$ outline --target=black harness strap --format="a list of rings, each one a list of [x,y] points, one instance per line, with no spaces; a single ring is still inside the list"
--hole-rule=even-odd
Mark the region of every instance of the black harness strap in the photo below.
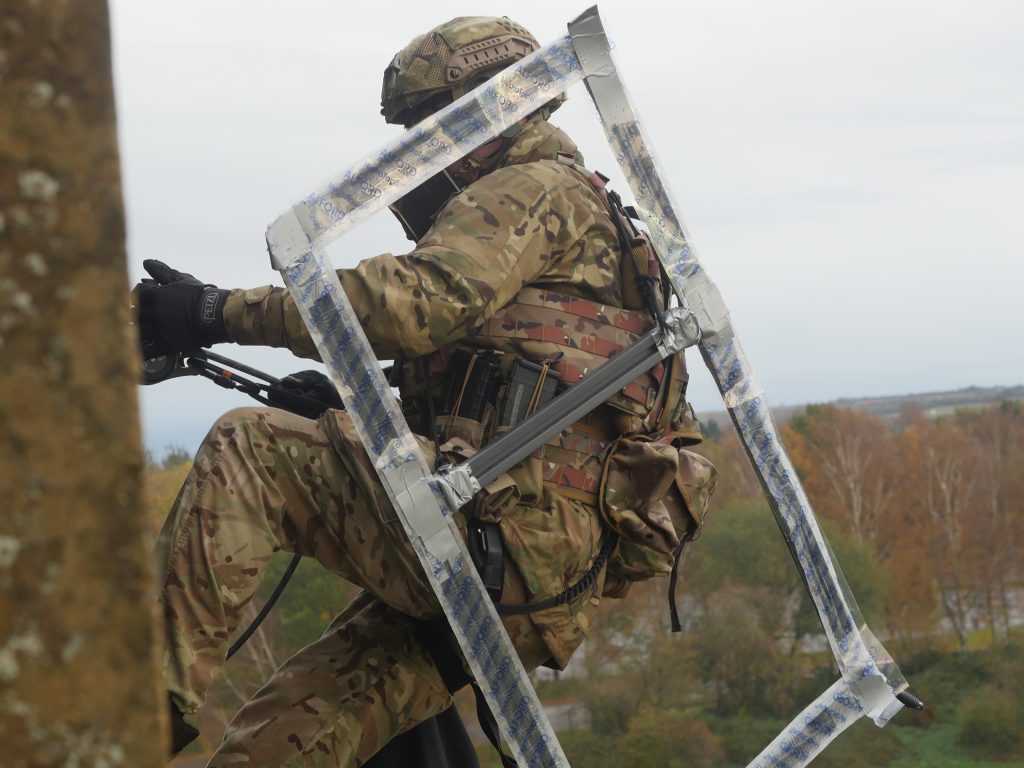
[[[574,584],[559,594],[534,603],[517,603],[497,604],[495,607],[498,613],[504,615],[515,615],[535,612],[571,602],[583,594],[593,586],[619,540],[617,534],[611,533],[605,540],[590,569]]]
[[[512,756],[508,755],[502,748],[500,734],[496,720],[488,705],[481,689],[477,684],[473,682],[472,686],[476,702],[477,717],[484,733],[498,754],[503,768],[518,768],[518,765]]]
[[[514,759],[503,750],[497,722],[487,703],[482,691],[466,670],[460,655],[456,650],[456,642],[446,619],[442,618],[426,621],[414,621],[415,632],[418,640],[430,656],[438,670],[447,689],[453,694],[467,684],[471,684],[475,695],[477,715],[482,731],[499,755],[503,768],[519,768]]]
[[[477,715],[482,731],[499,755],[503,768],[517,768],[516,761],[503,750],[497,722],[487,703],[482,691],[466,670],[447,619],[443,618],[426,621],[414,621],[415,632],[418,640],[430,656],[438,670],[445,685],[450,693],[455,693],[468,683],[472,685],[476,702]],[[509,604],[496,603],[495,607],[499,614],[509,615],[530,613],[571,602],[583,594],[593,586],[618,542],[618,535],[610,534],[605,540],[591,567],[576,583],[558,595],[535,603]],[[474,556],[475,563],[483,578],[486,574],[493,575],[489,568],[493,563],[477,562]],[[497,555],[500,561],[502,551],[498,548]],[[474,547],[469,548],[474,555]]]

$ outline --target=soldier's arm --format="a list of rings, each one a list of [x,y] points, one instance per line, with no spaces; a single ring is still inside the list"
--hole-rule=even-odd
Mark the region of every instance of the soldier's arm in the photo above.
[[[554,163],[502,168],[480,180],[455,198],[442,210],[434,226],[411,253],[401,255],[383,254],[361,262],[357,267],[338,271],[339,278],[377,355],[382,358],[422,355],[469,333],[509,302],[522,287],[533,281],[568,252],[594,220],[591,206],[566,204],[577,182]],[[287,347],[299,356],[316,357],[316,350],[289,294],[283,288],[265,287],[233,291],[226,302],[225,319],[231,338],[238,343]]]

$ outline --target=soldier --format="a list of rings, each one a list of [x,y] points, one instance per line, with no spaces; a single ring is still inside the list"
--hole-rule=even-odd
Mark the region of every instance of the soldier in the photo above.
[[[200,708],[213,672],[224,662],[228,640],[275,550],[301,553],[366,590],[316,641],[285,663],[235,718],[210,766],[361,765],[391,738],[451,705],[451,693],[416,623],[439,616],[441,611],[347,415],[339,409],[313,421],[267,407],[227,412],[208,432],[157,544],[168,645],[164,668],[179,746],[195,733],[181,717]],[[378,357],[392,359],[404,412],[428,459],[456,462],[496,437],[650,328],[666,297],[660,272],[645,243],[604,192],[604,178],[583,169],[581,155],[567,135],[547,121],[561,96],[453,166],[420,191],[394,206],[416,248],[404,255],[381,254],[337,273]],[[681,354],[641,377],[479,494],[457,521],[460,531],[499,537],[504,553],[492,591],[502,604],[536,604],[539,609],[502,618],[525,666],[563,668],[586,635],[602,595],[622,596],[630,581],[672,571],[682,541],[699,526],[712,469],[682,467],[676,445],[700,440],[685,398],[685,368]],[[153,279],[136,286],[141,336],[151,355],[223,342],[287,347],[299,356],[316,357],[315,348],[287,291],[269,286],[227,292],[154,262],[145,263]],[[384,75],[381,110],[387,122],[411,126],[538,47],[531,33],[506,18],[456,18],[415,39],[396,55]],[[584,582],[567,603],[549,600]]]

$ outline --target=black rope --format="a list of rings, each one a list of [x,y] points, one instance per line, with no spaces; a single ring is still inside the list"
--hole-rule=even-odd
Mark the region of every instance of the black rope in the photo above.
[[[506,753],[501,746],[501,737],[496,719],[489,706],[479,685],[473,681],[472,686],[475,695],[477,715],[481,729],[493,747],[497,752],[503,768],[519,768],[514,758]]]
[[[425,401],[426,418],[428,419],[428,433],[434,444],[435,452],[434,468],[435,472],[439,469],[443,461],[440,436],[437,429],[436,418],[436,409],[431,391],[431,383],[426,356],[419,356],[416,361],[419,375],[425,388],[423,396]]]
[[[295,554],[289,563],[284,573],[270,596],[257,615],[242,634],[237,638],[228,651],[225,659],[230,659],[248,640],[256,631],[262,622],[270,612],[281,595],[298,566],[302,558],[301,554]]]
[[[674,554],[674,560],[669,582],[667,598],[669,602],[671,631],[677,633],[682,631],[677,602],[677,594],[678,576],[684,559],[689,550],[685,548],[686,544],[692,540],[692,533],[687,533],[680,542]]]
[[[640,263],[633,246],[633,239],[642,235],[640,231],[633,222],[623,204],[620,196],[614,190],[607,190],[607,197],[613,208],[612,219],[620,238],[620,249],[626,251],[636,270],[636,283],[647,309],[653,320],[662,330],[666,330],[666,325],[661,304],[655,291],[655,284],[660,290],[662,286],[661,274],[654,276],[644,273],[648,265]]]
[[[307,415],[300,411],[304,408],[319,408],[321,413],[332,406],[310,397],[294,393],[288,393],[288,402],[271,401],[264,392],[270,385],[279,384],[280,380],[254,368],[249,367],[223,356],[204,350],[201,355],[190,356],[187,361],[187,367],[197,374],[223,387],[239,391],[264,404],[282,408],[298,415]],[[230,647],[226,656],[226,660],[235,655],[259,628],[280,597],[300,563],[302,556],[295,554],[271,594],[256,616]],[[227,365],[270,383],[265,384],[247,379],[223,367]],[[211,364],[207,358],[216,361],[220,366]]]
[[[592,587],[619,540],[617,534],[609,533],[591,567],[581,579],[558,595],[533,603],[504,603],[495,605],[497,612],[504,615],[515,615],[529,613],[546,609],[574,601]]]

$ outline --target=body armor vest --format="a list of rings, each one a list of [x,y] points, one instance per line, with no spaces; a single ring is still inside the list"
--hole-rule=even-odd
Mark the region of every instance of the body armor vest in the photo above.
[[[451,357],[455,349],[466,349],[474,353],[495,355],[505,376],[518,358],[548,366],[565,386],[571,386],[650,330],[654,325],[646,312],[612,307],[547,289],[528,287],[519,292],[514,301],[492,317],[474,334],[428,356],[424,362],[430,389],[436,400]],[[610,440],[620,435],[659,434],[671,430],[675,436],[689,443],[700,442],[699,432],[685,401],[686,369],[682,352],[639,376],[605,403],[605,420],[594,420],[599,439]],[[477,448],[491,436],[486,423],[474,440],[462,434]],[[421,381],[416,391],[403,385],[403,402],[422,392],[422,376],[413,376]],[[447,421],[450,414],[438,411],[438,422]],[[414,422],[422,425],[421,414],[415,412]],[[499,388],[498,401],[505,395]]]
[[[516,361],[522,359],[543,366],[543,373],[526,416],[540,404],[537,396],[548,370],[556,374],[561,387],[571,386],[637,340],[655,325],[649,309],[652,301],[643,295],[644,280],[663,312],[668,296],[658,260],[648,239],[630,221],[618,200],[604,189],[605,178],[573,163],[569,155],[558,159],[586,180],[602,198],[621,236],[620,272],[624,307],[609,306],[547,288],[527,286],[510,303],[484,323],[475,333],[418,361],[412,372],[419,395],[428,389],[437,403],[456,350],[465,350],[474,355],[494,356],[505,383],[495,391],[493,406],[479,421],[469,420],[440,408],[434,415],[422,412],[408,385],[401,388],[409,422],[427,427],[434,417],[434,432],[440,443],[457,436],[476,449],[502,433],[496,419],[509,392],[508,381]],[[676,438],[681,444],[692,445],[701,441],[699,426],[684,397],[688,376],[682,351],[643,374],[610,397],[602,407],[544,446],[545,479],[590,502],[597,488],[591,474],[581,473],[576,478],[572,469],[583,456],[594,457],[619,436],[647,435]],[[401,382],[409,385],[408,371]]]
[[[572,385],[627,347],[654,326],[646,312],[608,306],[545,289],[527,287],[519,292],[514,301],[487,321],[476,335],[460,342],[478,348],[511,348],[516,353],[534,362],[547,363],[565,385]],[[638,377],[606,402],[612,422],[610,438],[623,434],[660,433],[668,426],[682,402],[687,373],[681,353]]]

